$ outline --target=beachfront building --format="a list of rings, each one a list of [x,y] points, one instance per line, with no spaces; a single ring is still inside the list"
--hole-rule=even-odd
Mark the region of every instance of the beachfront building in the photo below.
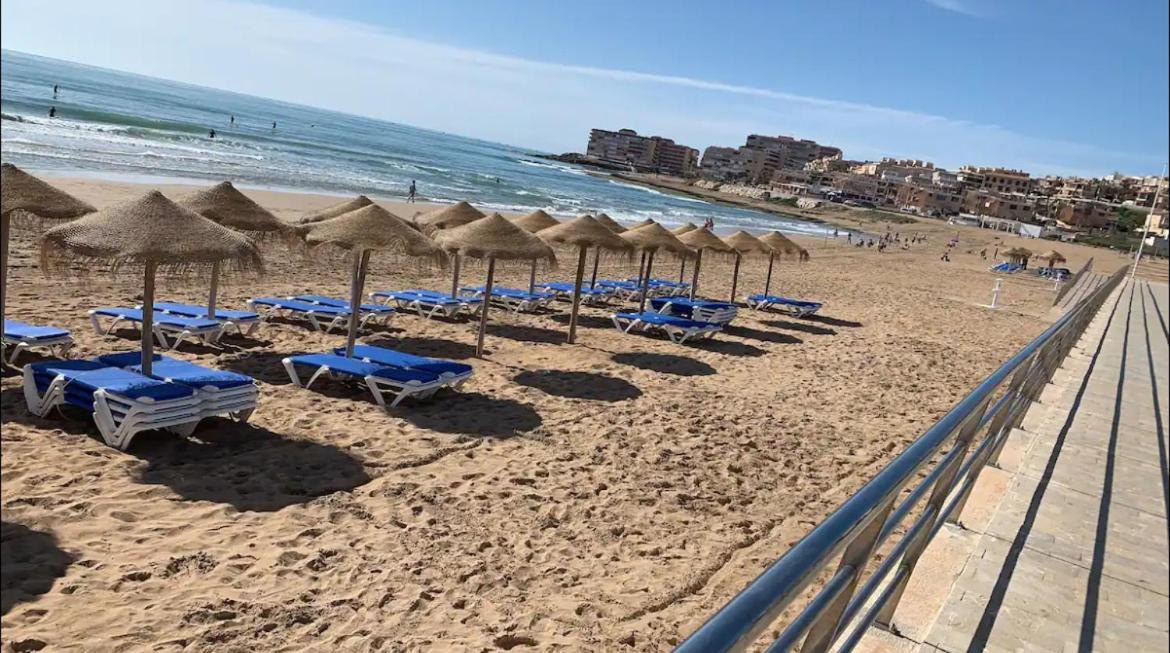
[[[964,213],[1026,223],[1036,223],[1036,199],[1018,193],[1002,194],[986,190],[967,190],[963,195],[961,208]]]
[[[1026,195],[1032,192],[1035,180],[1025,171],[1001,168],[965,166],[960,169],[958,176],[960,181],[966,189],[982,190],[994,192],[1002,195],[1015,194]]]
[[[712,146],[705,150],[700,168],[703,176],[711,179],[739,180],[747,183],[758,184],[770,183],[778,170],[802,170],[812,162],[828,158],[840,158],[843,152],[838,148],[822,145],[814,141],[786,136],[769,136],[753,134],[748,136],[743,147],[733,148]]]
[[[1060,203],[1055,216],[1059,222],[1073,228],[1089,229],[1105,227],[1116,222],[1118,215],[1112,206],[1102,203],[1090,200],[1073,199]]]
[[[695,176],[698,160],[698,153],[696,149],[675,143],[673,140],[657,136],[641,136],[631,129],[623,129],[612,131],[596,128],[591,130],[589,142],[586,151],[587,156],[605,162],[627,165],[640,172],[652,172],[683,177]]]
[[[1164,240],[1170,237],[1170,213],[1165,208],[1154,210],[1149,213],[1144,228],[1148,230],[1150,236]]]
[[[953,215],[959,213],[962,208],[962,196],[958,193],[943,187],[903,184],[898,189],[895,199],[895,204],[900,208],[912,211],[922,216],[940,217]]]
[[[700,173],[703,178],[713,180],[728,180],[742,178],[743,171],[737,156],[738,148],[714,146],[709,146],[704,150],[700,165]]]

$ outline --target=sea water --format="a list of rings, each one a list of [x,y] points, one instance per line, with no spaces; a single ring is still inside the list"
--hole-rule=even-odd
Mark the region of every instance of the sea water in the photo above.
[[[0,138],[2,159],[33,171],[158,183],[169,181],[210,182],[228,179],[244,187],[344,195],[362,193],[389,199],[405,199],[412,179],[422,200],[448,203],[464,199],[483,208],[524,213],[539,208],[562,215],[604,211],[616,219],[631,221],[652,218],[669,226],[713,218],[720,232],[738,228],[821,234],[823,226],[708,202],[591,174],[581,167],[535,157],[533,150],[473,139],[384,121],[4,50],[0,54]],[[51,106],[56,108],[55,118],[47,117]]]

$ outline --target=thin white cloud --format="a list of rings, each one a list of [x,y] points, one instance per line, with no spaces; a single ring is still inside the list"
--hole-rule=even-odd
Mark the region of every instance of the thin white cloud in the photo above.
[[[688,77],[546,62],[450,46],[397,35],[372,25],[236,0],[157,0],[149,3],[132,0],[57,0],[49,5],[33,0],[4,0],[0,30],[6,48],[346,112],[551,151],[582,150],[590,127],[629,127],[670,137],[694,147],[741,144],[747,133],[787,133],[842,147],[850,158],[901,156],[930,159],[942,165],[975,164],[1031,165],[1039,171],[1093,172],[1158,164],[1141,155],[1105,151],[1087,145],[1029,138],[1000,127],[909,110],[807,96],[771,89]]]
[[[967,0],[926,0],[927,3],[945,10],[970,16],[979,16],[979,12],[972,7]]]

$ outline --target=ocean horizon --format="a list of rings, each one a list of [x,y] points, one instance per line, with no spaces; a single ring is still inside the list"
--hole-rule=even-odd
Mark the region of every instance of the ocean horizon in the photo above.
[[[820,235],[827,227],[813,222],[724,205],[609,178],[574,165],[541,158],[542,152],[375,119],[16,52],[1,50],[0,153],[4,161],[44,173],[146,183],[202,183],[227,179],[245,188],[344,196],[360,193],[391,199],[405,199],[412,179],[417,185],[420,200],[447,203],[465,200],[494,211],[523,212],[539,209],[562,215],[602,211],[627,222],[653,218],[669,226],[713,219],[720,229],[774,230]]]

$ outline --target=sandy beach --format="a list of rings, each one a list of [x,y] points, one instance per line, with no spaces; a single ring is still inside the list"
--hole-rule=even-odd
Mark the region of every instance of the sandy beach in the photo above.
[[[485,359],[474,359],[475,326],[404,315],[363,335],[364,342],[470,363],[476,374],[462,390],[383,412],[360,390],[328,382],[308,391],[290,384],[280,360],[295,353],[324,351],[344,342],[343,335],[321,335],[296,322],[273,321],[250,338],[226,337],[222,349],[186,345],[171,355],[253,376],[261,385],[261,404],[248,425],[209,420],[188,440],[164,433],[144,434],[127,453],[106,447],[85,420],[30,416],[15,373],[5,374],[2,388],[3,650],[106,651],[667,651],[815,525],[1004,360],[1048,326],[1053,283],[1020,276],[1005,279],[999,310],[986,309],[995,279],[979,250],[1023,246],[1039,251],[1052,245],[926,221],[889,228],[929,238],[908,250],[853,249],[842,240],[795,238],[813,254],[809,263],[777,263],[774,292],[826,302],[820,317],[801,319],[747,310],[715,340],[691,346],[615,332],[605,310],[585,308],[577,345],[565,345],[567,311],[533,316],[493,311]],[[72,330],[77,358],[138,348],[136,331],[95,336],[85,313],[93,307],[135,305],[142,279],[97,271],[82,280],[42,276],[33,232],[13,234],[8,316]],[[222,307],[244,309],[250,296],[310,293],[344,296],[349,271],[340,257],[303,258],[266,244],[266,276],[232,278],[219,292]],[[366,289],[448,288],[450,273],[374,255]],[[99,207],[143,193],[145,186],[87,179],[45,179]],[[284,219],[334,203],[338,197],[247,190],[249,195]],[[730,290],[731,261],[708,257],[703,266],[702,294],[725,300]],[[1125,261],[1107,250],[1058,244],[1074,271],[1092,257],[1096,271],[1111,272]],[[206,279],[167,281],[158,294],[178,301],[205,302]],[[767,259],[746,259],[738,294],[762,291]],[[637,263],[608,261],[602,276],[633,277]],[[505,267],[500,284],[526,285],[527,267]],[[428,205],[383,202],[390,211],[407,219]],[[540,278],[570,280],[572,260],[565,256],[559,269]],[[463,281],[479,283],[485,268],[469,262]],[[662,263],[655,276],[678,277],[678,262]],[[946,241],[960,238],[949,263],[940,260]],[[171,197],[191,188],[156,186]]]

